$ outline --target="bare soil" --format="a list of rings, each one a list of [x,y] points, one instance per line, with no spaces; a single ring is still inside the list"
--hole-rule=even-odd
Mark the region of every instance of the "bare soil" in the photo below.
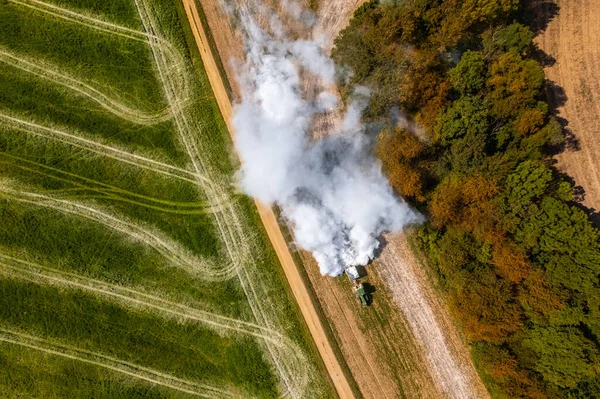
[[[583,204],[589,208],[600,210],[600,131],[599,126],[600,104],[600,5],[597,0],[571,0],[558,2],[558,14],[551,20],[543,33],[536,38],[537,44],[544,52],[555,60],[554,64],[546,68],[546,77],[553,83],[549,89],[549,94],[557,108],[558,114],[573,142],[565,151],[557,156],[557,167],[575,180],[576,184],[582,187],[585,195]]]

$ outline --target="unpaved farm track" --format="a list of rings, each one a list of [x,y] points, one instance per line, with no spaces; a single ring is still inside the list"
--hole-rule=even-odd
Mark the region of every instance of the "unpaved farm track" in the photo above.
[[[586,192],[583,204],[598,211],[600,210],[600,39],[600,3],[596,0],[569,0],[556,2],[559,7],[558,14],[552,19],[544,32],[537,37],[536,41],[541,49],[556,60],[555,64],[545,69],[547,79],[555,84],[554,90],[549,93],[550,97],[558,107],[558,116],[566,119],[567,126],[579,143],[580,150],[567,150],[556,157],[558,161],[557,167],[575,179],[576,184],[582,186]],[[562,89],[567,100],[561,105],[563,94]]]
[[[354,395],[328,340],[321,322],[312,302],[308,289],[304,283],[295,265],[281,231],[275,215],[272,209],[263,205],[257,201],[256,204],[263,224],[280,261],[286,276],[306,322],[340,398],[353,398]],[[189,21],[212,88],[228,128],[233,138],[233,130],[231,125],[232,107],[215,61],[209,47],[207,38],[194,0],[183,0],[184,7]]]

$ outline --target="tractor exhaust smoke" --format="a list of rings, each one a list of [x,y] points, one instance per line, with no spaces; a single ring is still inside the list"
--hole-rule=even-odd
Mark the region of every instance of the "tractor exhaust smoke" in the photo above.
[[[372,153],[372,140],[365,133],[359,118],[368,100],[368,90],[364,88],[356,91],[335,134],[319,141],[310,141],[310,125],[317,114],[338,106],[336,96],[324,88],[314,101],[305,100],[301,92],[300,71],[318,76],[325,87],[334,84],[335,67],[332,60],[323,53],[318,42],[305,40],[287,40],[281,22],[274,16],[271,21],[270,34],[262,29],[247,15],[241,15],[247,38],[246,45],[247,60],[239,77],[242,89],[242,100],[235,106],[233,122],[236,134],[236,145],[242,161],[239,178],[242,189],[248,194],[267,204],[277,203],[292,227],[296,243],[313,254],[318,263],[322,274],[334,276],[341,274],[347,266],[367,264],[373,257],[380,244],[378,237],[384,232],[401,230],[404,226],[421,221],[422,217],[395,196]]]

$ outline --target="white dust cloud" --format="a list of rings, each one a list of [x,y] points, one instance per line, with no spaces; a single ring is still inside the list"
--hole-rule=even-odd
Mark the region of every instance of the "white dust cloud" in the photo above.
[[[242,167],[239,174],[240,184],[245,192],[266,204],[277,203],[292,227],[296,243],[313,254],[319,265],[321,273],[333,276],[341,274],[347,266],[367,264],[374,256],[380,244],[378,238],[383,232],[400,230],[406,225],[420,222],[422,218],[393,193],[378,163],[373,156],[371,139],[364,133],[360,117],[368,99],[368,90],[364,88],[357,90],[336,133],[318,141],[310,141],[311,122],[318,113],[338,107],[336,95],[325,90],[317,96],[317,101],[308,101],[301,93],[300,70],[318,76],[325,86],[331,87],[336,79],[334,62],[322,52],[319,41],[285,39],[281,23],[274,17],[270,24],[275,35],[269,34],[260,28],[247,15],[242,18],[247,37],[247,60],[239,77],[243,92],[241,102],[235,106],[234,125],[236,136],[236,145],[242,160]]]

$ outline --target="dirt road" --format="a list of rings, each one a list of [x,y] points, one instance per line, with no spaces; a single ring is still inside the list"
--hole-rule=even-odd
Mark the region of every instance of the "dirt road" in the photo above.
[[[555,84],[550,94],[558,107],[558,116],[566,120],[568,129],[575,137],[579,143],[579,150],[568,150],[557,156],[557,167],[575,179],[576,184],[582,186],[585,191],[584,205],[600,211],[600,131],[597,126],[600,113],[600,33],[600,6],[597,0],[570,0],[558,2],[558,14],[550,22],[547,28],[536,40],[541,49],[556,60],[555,64],[545,69],[547,78]]]
[[[354,398],[353,393],[329,342],[311,299],[308,289],[305,285],[295,265],[281,231],[275,215],[271,208],[256,202],[260,217],[284,270],[287,279],[317,347],[340,398]],[[194,0],[183,0],[184,7],[189,21],[211,85],[221,112],[226,122],[229,131],[233,138],[233,130],[231,125],[232,107],[215,61],[209,47],[207,38]]]

